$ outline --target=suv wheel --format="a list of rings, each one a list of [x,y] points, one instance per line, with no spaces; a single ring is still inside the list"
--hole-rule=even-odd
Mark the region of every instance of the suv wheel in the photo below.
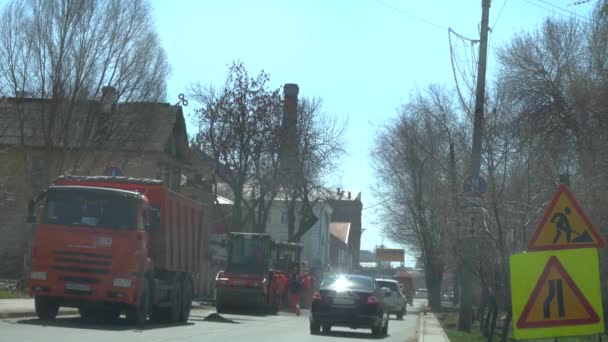
[[[321,326],[320,324],[316,322],[310,321],[310,333],[313,334],[319,334],[320,332]]]
[[[382,328],[381,333],[382,336],[387,336],[388,334],[389,320],[387,320],[386,325]]]

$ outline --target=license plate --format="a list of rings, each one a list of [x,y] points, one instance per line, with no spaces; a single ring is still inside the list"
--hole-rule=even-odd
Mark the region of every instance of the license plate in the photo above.
[[[235,280],[231,283],[234,285],[238,286],[245,285],[247,282],[244,280]]]
[[[336,305],[353,305],[355,304],[355,300],[352,297],[338,296],[336,297],[335,297],[333,302],[335,306]]]
[[[89,285],[70,283],[66,283],[66,289],[71,290],[87,292],[89,292],[91,291],[91,287]]]

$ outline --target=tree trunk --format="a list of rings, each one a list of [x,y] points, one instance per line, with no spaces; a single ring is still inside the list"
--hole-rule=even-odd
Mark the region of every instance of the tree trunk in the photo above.
[[[484,323],[482,332],[483,336],[490,338],[491,329],[492,321],[491,323],[492,318],[492,314],[494,311],[494,299],[491,295],[487,295],[486,298],[486,306],[488,307],[488,311],[486,314],[485,318],[483,318]]]
[[[487,305],[487,300],[484,295],[482,299],[481,304],[479,310],[480,323],[479,326],[480,333],[485,336],[485,330],[484,330],[486,326],[485,312]]]
[[[507,307],[507,314],[505,320],[503,324],[501,336],[500,341],[503,342],[507,342],[508,335],[511,322],[512,318],[512,309],[509,305],[509,307]]]
[[[460,281],[461,277],[460,272],[460,265],[458,265],[457,268],[457,272],[455,272],[455,276],[454,287],[453,292],[454,290],[453,303],[454,305],[458,305],[459,303],[460,289]]]
[[[243,202],[242,193],[239,193],[235,192],[234,197],[234,203],[232,213],[232,219],[231,230],[232,232],[236,232],[243,231],[242,222],[242,204]]]
[[[288,204],[287,212],[288,234],[288,241],[292,241],[295,233],[296,221],[296,212],[297,200],[295,196],[293,196],[289,199]]]
[[[301,238],[305,234],[315,225],[318,220],[318,218],[314,213],[313,207],[306,199],[301,202],[303,202],[301,212],[301,216],[297,231],[290,239],[291,242],[300,242]]]
[[[427,282],[428,292],[428,297],[429,306],[433,312],[441,309],[441,295],[442,271],[442,267],[436,265],[433,260],[429,260],[425,265],[427,269],[425,273]]]
[[[497,319],[498,313],[498,307],[495,299],[492,296],[492,310],[491,308],[492,313],[488,337],[488,342],[492,342],[495,332]]]

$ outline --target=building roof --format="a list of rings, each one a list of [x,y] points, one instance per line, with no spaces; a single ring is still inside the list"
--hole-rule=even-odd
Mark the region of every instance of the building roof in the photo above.
[[[350,222],[331,222],[330,225],[330,234],[334,236],[346,244],[348,244],[349,240],[349,236],[350,232],[351,224]]]
[[[336,191],[331,191],[330,193],[330,197],[332,200],[345,201],[361,201],[361,192],[354,192],[338,188],[334,190]]]
[[[161,180],[151,179],[146,179],[126,177],[112,176],[82,176],[68,175],[64,175],[57,178],[54,182],[69,181],[94,182],[104,182],[121,183],[130,184],[153,185],[163,185],[163,182]]]
[[[84,101],[72,103],[53,103],[48,99],[8,98],[0,103],[0,145],[24,145],[30,147],[47,147],[51,141],[52,146],[63,148],[90,148],[109,149],[113,147],[122,150],[149,151],[164,152],[168,144],[183,153],[187,153],[188,143],[185,122],[181,106],[173,106],[166,103],[135,102],[117,104],[115,110],[103,113],[100,101]]]

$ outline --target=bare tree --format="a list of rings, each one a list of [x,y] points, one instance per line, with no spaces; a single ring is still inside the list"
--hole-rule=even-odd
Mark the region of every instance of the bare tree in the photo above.
[[[384,229],[391,239],[409,246],[421,253],[425,266],[425,273],[431,308],[438,309],[441,304],[441,284],[447,258],[451,250],[451,239],[459,235],[458,221],[453,213],[452,181],[454,170],[450,155],[457,152],[452,144],[456,142],[457,121],[456,116],[457,111],[450,98],[442,88],[432,85],[427,92],[414,95],[403,107],[398,119],[389,124],[378,134],[373,152],[374,166],[377,175],[379,194],[384,198],[391,198],[382,206],[381,215],[386,223]]]
[[[240,232],[248,222],[253,222],[257,231],[262,230],[265,226],[269,204],[277,192],[276,172],[278,167],[278,133],[281,121],[281,100],[278,90],[268,89],[269,75],[262,71],[257,77],[250,77],[242,62],[234,62],[230,67],[225,85],[220,89],[195,83],[191,88],[191,95],[200,106],[196,111],[198,116],[199,130],[195,138],[195,144],[201,152],[213,158],[215,162],[217,176],[231,188],[234,196],[234,203],[232,217],[232,230]]]
[[[344,139],[347,121],[341,121],[323,111],[321,98],[303,98],[300,102],[298,108],[298,115],[297,138],[299,149],[296,176],[283,186],[282,192],[287,204],[288,237],[290,241],[299,242],[303,235],[311,229],[318,220],[314,212],[314,205],[330,197],[325,183],[326,177],[334,172],[335,168],[345,153],[345,143]]]
[[[75,152],[98,146],[100,140],[105,140],[111,135],[93,134],[99,127],[99,107],[89,105],[90,100],[102,100],[102,88],[109,87],[118,90],[115,98],[107,101],[163,101],[166,95],[166,81],[170,68],[155,28],[149,3],[144,0],[119,1],[115,0],[74,1],[68,0],[15,0],[7,4],[0,18],[0,57],[5,63],[0,64],[0,88],[5,89],[8,95],[19,97],[31,97],[44,100],[47,105],[36,108],[19,108],[19,101],[15,106],[22,127],[27,120],[41,121],[43,144],[49,151],[60,146],[65,152],[57,170],[50,171],[52,177],[66,170],[77,168],[86,154]],[[107,134],[127,114],[104,118]]]

